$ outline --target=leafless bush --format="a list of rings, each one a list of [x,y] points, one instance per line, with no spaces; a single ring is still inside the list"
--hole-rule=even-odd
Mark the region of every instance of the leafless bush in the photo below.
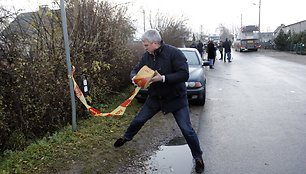
[[[1,149],[9,148],[18,149],[24,147],[30,139],[34,139],[46,133],[50,133],[71,121],[71,113],[66,63],[60,14],[59,10],[51,10],[45,7],[36,12],[20,14],[10,26],[6,28],[1,39],[1,43],[5,44],[9,48],[5,55],[5,60],[1,60],[0,68],[1,80],[0,88],[1,92],[0,99],[0,129],[1,133],[0,140],[2,144],[0,144]],[[78,1],[76,0],[68,0],[66,3],[67,18],[72,62],[76,69],[75,76],[79,83],[82,72],[87,75],[91,88],[91,95],[95,101],[107,101],[107,96],[113,92],[118,92],[129,84],[129,73],[135,61],[133,53],[127,45],[134,32],[130,19],[126,14],[126,7],[122,5],[114,5],[103,1],[99,3],[93,0]],[[78,118],[86,116],[86,111],[80,102],[78,105]]]

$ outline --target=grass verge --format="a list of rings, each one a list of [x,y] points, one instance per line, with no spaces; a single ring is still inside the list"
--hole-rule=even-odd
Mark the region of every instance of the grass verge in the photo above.
[[[73,132],[70,124],[50,137],[46,137],[30,145],[22,151],[9,151],[5,152],[4,156],[0,157],[0,173],[85,173],[111,173],[118,165],[122,165],[128,162],[126,156],[135,156],[139,152],[134,148],[123,148],[119,150],[113,147],[114,141],[123,134],[130,122],[141,105],[137,101],[133,101],[126,111],[125,115],[118,117],[94,117],[84,120],[79,120],[77,124],[77,131]],[[122,93],[112,98],[112,103],[107,107],[113,109],[131,95],[132,87]]]

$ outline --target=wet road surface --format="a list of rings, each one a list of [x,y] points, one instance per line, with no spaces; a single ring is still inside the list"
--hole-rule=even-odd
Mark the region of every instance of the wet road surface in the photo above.
[[[217,60],[215,69],[207,71],[207,100],[201,120],[199,135],[204,152],[204,156],[206,163],[206,174],[222,174],[226,173],[245,174],[300,174],[306,172],[306,79],[306,67],[305,63],[299,62],[292,62],[291,60],[298,58],[306,60],[306,56],[299,56],[294,54],[282,53],[272,53],[260,51],[258,52],[238,53],[236,52],[232,53],[234,58],[232,63],[224,63]]]

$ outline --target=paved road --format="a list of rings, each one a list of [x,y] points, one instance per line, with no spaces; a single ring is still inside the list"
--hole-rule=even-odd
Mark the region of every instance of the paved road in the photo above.
[[[297,174],[306,173],[306,79],[306,57],[288,53],[272,52],[262,50],[258,52],[251,52],[245,53],[233,52],[233,63],[224,63],[218,60],[216,61],[215,70],[207,70],[207,98],[199,129],[199,137],[203,147],[206,164],[206,169],[205,174]]]

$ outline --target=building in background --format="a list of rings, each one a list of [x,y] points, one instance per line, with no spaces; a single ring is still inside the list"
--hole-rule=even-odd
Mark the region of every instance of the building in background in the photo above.
[[[289,33],[287,32],[291,31],[291,33],[295,33],[297,34],[306,30],[306,20],[302,20],[304,21],[297,22],[286,26],[287,25],[281,24],[274,32],[274,37],[275,39],[278,35],[281,29],[286,33]]]
[[[271,49],[272,47],[272,45],[274,37],[274,32],[261,32],[260,35],[260,47],[266,49]]]

